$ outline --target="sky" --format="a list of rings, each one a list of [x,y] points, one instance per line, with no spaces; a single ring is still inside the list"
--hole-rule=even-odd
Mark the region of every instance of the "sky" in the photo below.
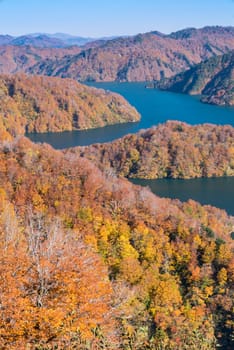
[[[234,0],[0,0],[0,34],[20,35],[39,32],[46,33],[54,33],[58,32],[67,33],[78,36],[91,37],[99,37],[121,35],[131,35],[156,30],[166,33],[189,27],[202,27],[208,25],[213,25],[234,26]]]

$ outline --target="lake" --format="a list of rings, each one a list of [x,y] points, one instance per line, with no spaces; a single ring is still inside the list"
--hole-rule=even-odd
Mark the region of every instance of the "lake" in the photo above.
[[[152,192],[156,194],[161,197],[177,198],[182,201],[186,201],[190,198],[203,204],[209,204],[219,208],[224,209],[231,215],[234,215],[234,177],[224,177],[220,178],[205,178],[185,180],[177,179],[163,179],[155,180],[133,179],[130,180],[132,183],[143,186],[147,186],[151,188]]]
[[[108,142],[121,137],[129,133],[135,133],[141,129],[145,129],[157,124],[162,123],[168,120],[178,120],[193,124],[207,123],[222,124],[229,124],[234,126],[234,107],[222,107],[200,103],[199,97],[160,91],[155,89],[145,89],[145,83],[92,83],[92,86],[99,87],[120,93],[140,112],[142,117],[140,122],[120,124],[91,130],[76,131],[57,133],[31,134],[27,135],[33,142],[47,142],[57,149],[72,147],[82,145],[82,146],[100,142]]]
[[[82,131],[77,131],[58,133],[35,134],[27,135],[33,142],[47,142],[57,149],[72,147],[80,145],[87,145],[99,142],[108,142],[121,137],[129,133],[135,133],[139,130],[148,128],[159,123],[163,123],[167,120],[178,120],[193,124],[208,123],[221,124],[229,124],[234,126],[234,107],[223,107],[205,104],[199,102],[199,97],[160,91],[155,89],[145,89],[145,83],[93,83],[89,85],[110,90],[122,94],[141,114],[142,118],[140,122],[115,125],[102,128]],[[198,201],[203,204],[210,204],[225,209],[229,214],[234,215],[234,177],[228,177],[226,178],[192,179],[193,180],[173,180],[169,179],[157,180],[134,180],[133,182],[149,187],[159,196],[164,197],[177,198],[184,201],[190,198]]]

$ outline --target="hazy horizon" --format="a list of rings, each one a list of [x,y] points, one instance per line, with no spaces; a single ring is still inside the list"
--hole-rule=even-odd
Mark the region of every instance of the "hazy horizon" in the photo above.
[[[215,24],[212,25],[200,27],[188,27],[178,28],[177,30],[170,32],[167,33],[159,31],[157,28],[150,30],[146,32],[137,32],[132,34],[112,35],[110,32],[110,35],[106,36],[92,36],[82,35],[64,32],[59,31],[53,32],[26,32],[21,34],[15,35],[7,33],[2,34],[0,31],[0,35],[9,35],[13,37],[28,36],[44,35],[49,36],[62,35],[66,35],[72,38],[72,37],[76,38],[77,37],[94,39],[111,38],[126,36],[126,37],[151,32],[157,31],[163,33],[161,34],[169,35],[174,32],[176,32],[182,30],[194,28],[197,29],[201,29],[205,27],[234,27],[234,25],[227,26],[223,26]]]
[[[111,3],[107,0],[87,0],[83,2],[72,0],[37,0],[33,1],[27,0],[0,0],[0,33],[14,36],[18,36],[35,33],[45,33],[49,34],[60,33],[64,33],[75,36],[98,38],[102,37],[132,35],[153,31],[159,31],[166,34],[186,28],[194,27],[199,28],[215,25],[222,26],[234,26],[234,0],[192,0],[188,2],[187,0],[176,1],[172,0],[145,0],[144,2],[132,0],[125,1],[121,0],[115,3]]]

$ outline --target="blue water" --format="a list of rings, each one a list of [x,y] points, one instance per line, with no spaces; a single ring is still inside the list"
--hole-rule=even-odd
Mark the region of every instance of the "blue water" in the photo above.
[[[93,86],[99,87],[119,93],[125,97],[131,104],[135,106],[142,116],[142,119],[137,128],[148,128],[159,123],[165,122],[167,120],[178,120],[186,122],[190,124],[210,123],[219,124],[230,124],[234,126],[234,107],[225,107],[212,105],[201,103],[198,96],[188,96],[190,95],[162,91],[154,89],[145,89],[145,83],[94,83]]]
[[[81,145],[89,145],[93,143],[104,142],[108,142],[121,137],[129,133],[135,133],[139,130],[148,128],[159,123],[162,123],[168,120],[177,120],[184,121],[191,124],[209,123],[222,124],[230,124],[234,126],[234,107],[223,107],[205,104],[201,103],[198,97],[168,92],[164,92],[154,89],[145,89],[145,83],[92,83],[92,86],[104,88],[121,94],[140,112],[142,117],[140,122],[136,123],[129,123],[110,126],[103,128],[81,131],[77,131],[58,133],[32,134],[28,135],[33,142],[45,142],[49,143],[54,147],[58,149],[66,148]]]
[[[182,201],[186,201],[191,198],[196,201],[200,202],[202,204],[208,204],[226,210],[230,215],[234,215],[234,177],[224,177],[220,178],[205,178],[185,180],[177,179],[161,179],[157,180],[135,179],[129,180],[135,184],[143,186],[149,186],[153,193],[154,193],[161,197],[176,198]]]
[[[81,145],[87,145],[99,142],[108,142],[121,137],[129,133],[135,133],[140,129],[145,129],[168,120],[177,120],[184,121],[191,124],[210,123],[219,124],[229,124],[234,126],[234,108],[215,106],[201,103],[198,97],[160,91],[152,89],[145,89],[145,83],[94,83],[91,85],[120,93],[141,113],[142,118],[140,122],[122,124],[91,130],[66,132],[60,133],[34,134],[28,135],[33,142],[46,142],[58,149],[66,148]],[[136,180],[135,182],[144,186],[149,186],[153,192],[160,196],[165,197],[176,198],[185,201],[191,198],[198,201],[203,204],[210,204],[225,209],[229,214],[234,215],[234,177],[228,178],[206,179],[180,180]]]

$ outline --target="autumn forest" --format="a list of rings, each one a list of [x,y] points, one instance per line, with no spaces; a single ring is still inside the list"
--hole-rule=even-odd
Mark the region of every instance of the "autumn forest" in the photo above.
[[[133,185],[127,178],[156,179],[161,178],[180,179],[234,176],[234,127],[227,125],[202,124],[193,126],[179,121],[170,121],[108,143],[58,150],[47,144],[33,143],[26,136],[30,133],[57,132],[89,129],[127,122],[138,122],[141,117],[137,110],[118,94],[84,85],[78,81],[96,80],[115,81],[158,81],[157,88],[180,81],[178,85],[196,83],[203,87],[205,80],[211,93],[205,102],[212,103],[219,97],[217,104],[233,104],[233,27],[208,27],[200,30],[186,30],[166,35],[155,32],[135,36],[92,42],[83,47],[56,47],[61,41],[40,38],[40,47],[36,47],[34,39],[21,46],[11,39],[0,47],[0,335],[0,349],[7,350],[198,350],[233,350],[234,342],[233,312],[234,308],[234,218],[223,210],[207,205],[203,206],[191,199],[186,202],[158,197],[145,187]],[[209,80],[215,78],[214,87]]]

